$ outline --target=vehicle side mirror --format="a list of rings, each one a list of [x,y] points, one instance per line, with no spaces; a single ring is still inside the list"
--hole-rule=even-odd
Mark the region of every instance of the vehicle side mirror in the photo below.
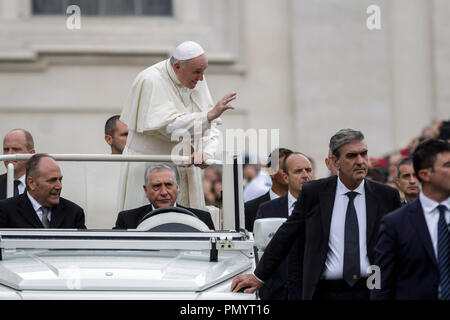
[[[270,241],[278,229],[287,219],[285,218],[264,218],[255,220],[253,229],[255,246],[261,251],[264,251]]]

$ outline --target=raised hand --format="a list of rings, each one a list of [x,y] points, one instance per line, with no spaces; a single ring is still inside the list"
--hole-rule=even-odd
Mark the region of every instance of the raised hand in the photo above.
[[[235,93],[228,93],[230,94],[226,94],[223,98],[218,101],[214,108],[210,110],[207,114],[207,118],[209,122],[210,122],[217,118],[221,116],[223,112],[230,109],[234,110],[234,108],[232,105],[228,105],[228,103],[235,99],[237,94]]]

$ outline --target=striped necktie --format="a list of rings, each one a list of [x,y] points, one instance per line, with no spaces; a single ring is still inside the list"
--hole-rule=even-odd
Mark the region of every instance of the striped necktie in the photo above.
[[[14,193],[13,195],[14,197],[19,195],[19,191],[18,187],[20,183],[20,181],[18,180],[14,180]]]
[[[450,300],[450,255],[449,242],[450,240],[448,227],[445,218],[446,207],[442,205],[437,206],[440,214],[439,216],[438,227],[438,257],[440,274],[439,293],[439,300]]]
[[[357,215],[353,200],[359,194],[356,192],[347,192],[346,194],[349,199],[346,215],[345,223],[344,246],[343,274],[343,278],[347,283],[352,288],[360,278],[360,258],[359,235],[359,229]]]
[[[46,207],[42,206],[41,208],[42,212],[42,223],[45,229],[50,227],[50,223],[48,217],[49,209]]]

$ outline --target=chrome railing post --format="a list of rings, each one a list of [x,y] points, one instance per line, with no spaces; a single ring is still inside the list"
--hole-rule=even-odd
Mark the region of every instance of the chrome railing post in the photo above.
[[[7,183],[6,187],[7,187],[6,197],[9,198],[13,197],[14,193],[14,167],[12,163],[9,163],[7,167]]]

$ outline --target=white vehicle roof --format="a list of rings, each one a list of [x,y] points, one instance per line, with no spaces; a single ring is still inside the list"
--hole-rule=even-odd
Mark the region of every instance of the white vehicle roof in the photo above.
[[[0,230],[2,255],[0,265],[0,283],[15,290],[63,290],[100,291],[104,290],[127,291],[188,291],[201,292],[237,275],[252,267],[251,252],[254,241],[247,234],[239,232],[157,233],[138,231],[120,231],[30,230],[11,230]]]

